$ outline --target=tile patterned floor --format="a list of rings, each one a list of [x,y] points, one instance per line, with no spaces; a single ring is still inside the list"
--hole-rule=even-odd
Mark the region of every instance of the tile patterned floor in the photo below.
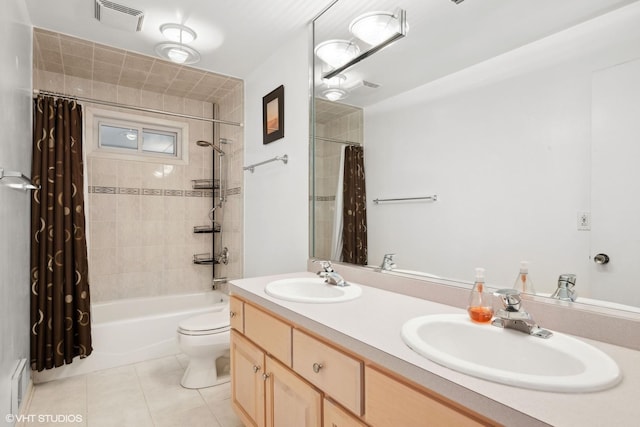
[[[238,427],[243,426],[231,409],[230,383],[204,389],[192,390],[182,388],[179,383],[186,365],[186,356],[178,355],[139,363],[37,385],[27,411],[31,420],[17,425],[21,427],[44,427],[64,425],[82,427]],[[81,423],[72,418],[77,415],[82,417]]]

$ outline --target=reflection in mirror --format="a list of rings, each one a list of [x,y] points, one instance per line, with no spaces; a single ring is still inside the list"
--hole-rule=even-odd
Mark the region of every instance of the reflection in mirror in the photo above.
[[[497,288],[512,287],[522,261],[529,261],[529,274],[539,295],[554,294],[560,274],[576,274],[577,302],[610,301],[615,308],[640,307],[640,288],[634,286],[640,252],[640,234],[635,231],[635,218],[640,217],[640,203],[631,195],[640,193],[640,169],[632,162],[640,156],[640,120],[640,2],[628,0],[568,0],[560,5],[556,2],[426,2],[418,0],[356,1],[340,0],[314,22],[315,45],[334,38],[352,40],[343,31],[354,17],[371,10],[405,9],[411,27],[405,38],[348,69],[335,85],[345,92],[335,103],[321,96],[328,86],[319,76],[328,70],[323,62],[314,59],[315,135],[311,153],[315,156],[313,256],[340,260],[332,246],[336,209],[335,199],[339,176],[341,143],[322,140],[331,138],[362,144],[366,169],[368,264],[379,266],[385,253],[395,253],[397,268],[469,284],[475,267],[486,267],[488,285]],[[437,201],[407,201],[373,204],[374,199],[417,197],[438,194]],[[609,263],[594,263],[596,254],[607,254]]]

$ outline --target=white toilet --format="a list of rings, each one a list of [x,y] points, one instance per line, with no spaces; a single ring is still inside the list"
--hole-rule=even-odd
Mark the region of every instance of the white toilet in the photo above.
[[[189,362],[180,384],[185,388],[194,389],[209,387],[230,381],[229,368],[230,330],[230,321],[227,309],[188,318],[180,322],[178,328],[178,341],[181,351],[189,356]]]

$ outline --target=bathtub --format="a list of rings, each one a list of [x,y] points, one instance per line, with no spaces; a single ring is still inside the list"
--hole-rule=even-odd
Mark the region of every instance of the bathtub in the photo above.
[[[172,355],[179,354],[176,331],[179,321],[200,314],[215,311],[228,311],[228,296],[218,291],[209,292],[128,299],[92,304],[92,338],[93,352],[89,357],[82,359],[76,357],[71,364],[48,370],[33,373],[33,383],[39,383],[100,370]]]

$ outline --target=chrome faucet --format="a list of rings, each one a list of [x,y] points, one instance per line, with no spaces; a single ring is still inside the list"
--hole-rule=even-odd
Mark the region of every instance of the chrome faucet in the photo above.
[[[576,276],[573,274],[560,274],[556,291],[552,294],[552,298],[553,298],[565,301],[569,301],[574,302],[577,298],[577,294],[573,288],[574,288],[576,280]]]
[[[493,326],[501,327],[507,329],[514,329],[535,336],[543,338],[548,338],[554,334],[550,331],[540,328],[533,319],[530,314],[521,309],[521,297],[520,292],[514,289],[500,289],[493,294],[501,301],[503,307],[496,312],[496,317],[492,322]]]
[[[381,272],[382,271],[390,271],[397,267],[393,259],[395,255],[394,253],[389,253],[384,255],[382,263],[380,267]]]
[[[342,287],[344,286],[348,286],[348,284],[341,275],[336,272],[333,268],[331,262],[326,260],[314,260],[314,263],[318,263],[322,266],[322,270],[317,272],[317,275],[324,278],[326,284],[333,285]]]

